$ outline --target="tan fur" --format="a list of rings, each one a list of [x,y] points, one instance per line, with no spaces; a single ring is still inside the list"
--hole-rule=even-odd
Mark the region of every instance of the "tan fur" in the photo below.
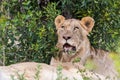
[[[23,75],[24,79],[25,80],[56,80],[58,78],[59,74],[57,74],[57,65],[56,67],[52,66],[42,63],[28,62],[23,62],[25,63],[12,64],[14,65],[6,66],[1,66],[0,69],[0,80],[21,80],[20,76],[22,77]],[[65,78],[67,77],[69,80],[74,80],[72,79],[76,78],[76,80],[83,80],[80,73],[77,73],[78,70],[71,67],[72,68],[66,69],[62,69],[61,72],[62,77]],[[36,74],[38,74],[37,78],[36,79]],[[40,68],[38,67],[39,65],[40,67]],[[14,79],[11,78],[14,77]]]
[[[60,15],[55,18],[55,25],[57,30],[58,40],[57,45],[56,45],[58,48],[59,49],[58,56],[57,56],[53,58],[63,63],[69,62],[73,63],[73,62],[76,58],[80,58],[81,59],[80,62],[74,63],[73,65],[78,68],[80,67],[78,66],[85,65],[87,59],[90,58],[94,61],[97,67],[98,67],[96,71],[101,74],[107,76],[112,77],[116,77],[117,73],[115,69],[114,68],[112,61],[108,56],[108,52],[103,51],[105,50],[96,49],[91,46],[88,38],[87,37],[87,36],[91,31],[93,27],[95,22],[93,18],[89,17],[85,17],[80,20],[76,19],[65,19],[64,16]],[[56,62],[52,62],[50,63],[54,63]],[[71,54],[68,53],[72,52],[71,53]],[[59,19],[59,24],[58,22]]]
[[[52,62],[53,61],[56,63],[51,63],[53,66],[42,63],[28,62],[14,64],[7,66],[1,66],[0,69],[0,80],[24,80],[22,79],[27,80],[55,80],[59,79],[63,80],[67,78],[67,80],[84,80],[83,77],[86,77],[90,79],[91,80],[109,80],[111,79],[107,79],[103,76],[96,73],[91,72],[87,70],[86,70],[83,72],[82,72],[75,68],[74,67],[70,62],[62,63],[61,63],[57,61],[52,58]],[[58,65],[62,65],[63,66],[62,70],[58,70]]]
[[[91,31],[94,25],[94,19],[90,17],[85,17],[81,19],[81,24],[88,32],[92,32]]]
[[[56,24],[58,28],[59,26],[65,19],[63,16],[59,15],[59,17],[58,15],[55,21],[55,26]]]

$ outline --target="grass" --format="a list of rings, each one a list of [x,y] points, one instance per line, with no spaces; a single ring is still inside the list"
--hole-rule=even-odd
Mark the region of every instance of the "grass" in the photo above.
[[[36,72],[34,78],[34,80],[40,80],[40,72],[42,68],[41,65],[37,65]],[[24,77],[25,73],[25,71],[23,74],[19,74],[19,72],[16,72],[18,79],[17,80],[28,80]],[[16,80],[16,78],[14,75],[11,75],[11,80]]]
[[[113,60],[115,65],[116,71],[117,69],[118,73],[120,78],[120,54],[119,54],[112,52],[110,55],[110,56]]]

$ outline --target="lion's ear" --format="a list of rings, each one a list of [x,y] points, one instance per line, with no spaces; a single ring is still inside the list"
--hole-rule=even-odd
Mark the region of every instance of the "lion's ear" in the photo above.
[[[58,15],[55,19],[55,25],[57,29],[60,25],[65,19],[65,17],[61,15]]]
[[[80,22],[84,29],[86,29],[88,33],[91,32],[91,31],[93,27],[95,22],[93,18],[91,17],[83,17]]]

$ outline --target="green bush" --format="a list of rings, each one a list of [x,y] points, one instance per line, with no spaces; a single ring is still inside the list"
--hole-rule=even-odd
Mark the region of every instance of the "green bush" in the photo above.
[[[52,0],[41,0],[43,1],[37,0],[9,0],[2,0],[0,3],[0,59],[3,65],[6,65],[18,62],[28,61],[32,61],[49,63],[51,58],[57,50],[55,48],[57,37],[55,32],[54,19],[57,15],[61,14],[65,16],[67,18],[75,18],[80,19],[85,16],[90,16],[94,18],[95,20],[95,26],[93,30],[90,34],[89,37],[91,42],[94,47],[101,48],[107,50],[117,51],[120,47],[120,45],[118,45],[119,41],[118,37],[120,37],[120,9],[120,4],[118,0],[115,1],[111,0],[58,0],[60,1]]]
[[[55,51],[56,50],[54,47],[56,43],[56,39],[55,35],[54,18],[61,12],[56,9],[56,3],[49,3],[45,8],[44,6],[43,10],[36,9],[32,8],[35,6],[28,7],[32,4],[32,2],[28,0],[26,3],[26,1],[21,4],[23,4],[22,6],[24,11],[22,12],[18,10],[19,11],[16,11],[16,7],[20,7],[18,4],[20,3],[16,0],[12,0],[10,3],[6,4],[3,4],[3,8],[9,8],[9,11],[7,11],[7,13],[10,12],[10,13],[8,16],[11,18],[8,18],[6,14],[2,14],[0,15],[5,16],[5,19],[3,22],[4,17],[1,17],[2,21],[0,25],[2,28],[0,32],[1,34],[1,42],[0,44],[1,50],[0,50],[2,54],[0,55],[1,59],[4,64],[10,64],[18,62],[26,61],[30,61],[43,62],[49,63],[51,57]],[[11,6],[8,4],[12,3],[12,5]],[[5,3],[5,1],[2,2]],[[14,10],[12,9],[15,8]],[[13,4],[12,2],[13,1]],[[16,6],[17,5],[19,6]]]

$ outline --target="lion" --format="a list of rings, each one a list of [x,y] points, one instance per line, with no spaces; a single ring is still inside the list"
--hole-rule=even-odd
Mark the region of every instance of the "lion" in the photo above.
[[[106,77],[104,76],[116,77],[116,72],[112,63],[108,56],[108,52],[106,52],[103,50],[96,49],[91,46],[88,38],[87,37],[87,36],[92,29],[94,25],[94,19],[90,17],[85,17],[81,19],[83,20],[71,19],[66,19],[62,16],[60,15],[55,18],[55,23],[57,31],[58,37],[58,41],[57,46],[59,49],[59,53],[58,51],[57,57],[52,58],[51,61],[50,65],[43,63],[30,62],[26,62],[14,64],[7,66],[0,66],[0,80],[40,80],[57,80],[62,77],[62,80],[66,79],[69,80],[84,80],[84,78],[82,77],[89,77],[90,79],[91,80],[116,80],[114,79],[106,79]],[[91,59],[98,64],[98,73],[94,73],[89,71],[88,70],[82,73],[83,72],[78,73],[78,68],[84,68],[84,64],[85,65],[88,58],[92,58]],[[61,65],[63,69],[59,72],[56,71],[61,69],[57,69],[57,67],[59,66],[57,65]],[[76,62],[75,59],[80,59],[80,61]],[[60,74],[61,72],[62,76]],[[83,76],[81,75],[85,75]],[[99,73],[101,74],[98,74]]]
[[[93,18],[88,16],[89,17],[83,17],[81,20],[77,19],[65,19],[65,17],[61,15],[58,15],[55,19],[55,24],[57,32],[58,38],[58,40],[57,45],[56,45],[59,50],[57,56],[53,57],[53,60],[51,60],[51,65],[53,65],[55,64],[54,60],[64,63],[69,62],[73,63],[73,65],[77,68],[81,68],[81,65],[85,65],[87,60],[90,59],[94,62],[97,68],[94,71],[98,73],[107,77],[115,78],[117,76],[117,72],[114,67],[113,63],[109,56],[109,52],[103,51],[105,50],[97,49],[96,49],[90,45],[90,41],[89,41],[88,37],[87,37],[92,30],[94,26],[95,22]],[[79,59],[79,61],[77,62],[75,62],[75,59]]]

